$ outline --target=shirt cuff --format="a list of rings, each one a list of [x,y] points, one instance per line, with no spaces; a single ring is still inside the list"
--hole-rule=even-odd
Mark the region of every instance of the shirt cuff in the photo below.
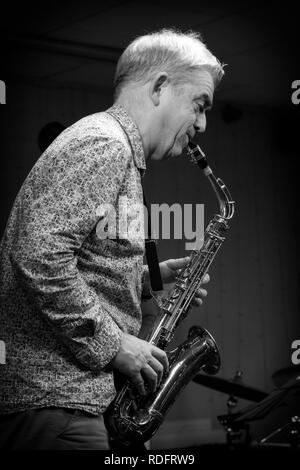
[[[123,333],[114,321],[114,320],[107,315],[104,320],[97,328],[95,335],[86,342],[85,347],[81,344],[79,348],[76,347],[76,339],[73,343],[75,350],[75,354],[78,360],[93,370],[97,370],[106,368],[119,351],[121,344]]]

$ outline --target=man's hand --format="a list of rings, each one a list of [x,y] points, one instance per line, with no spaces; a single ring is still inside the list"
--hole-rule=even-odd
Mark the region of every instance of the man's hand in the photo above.
[[[182,268],[184,268],[188,263],[190,259],[189,257],[184,257],[186,258],[171,259],[164,261],[159,264],[163,284],[164,283],[170,283],[175,282],[177,276]],[[203,303],[203,298],[207,296],[207,292],[206,289],[200,288],[196,294],[192,302],[192,306],[201,306]],[[206,274],[203,279],[202,284],[206,284],[209,282],[210,278],[208,274]]]
[[[159,385],[163,376],[164,372],[168,370],[168,359],[166,353],[157,347],[141,339],[135,337],[129,334],[124,333],[120,348],[116,356],[111,362],[112,366],[131,380],[140,395],[146,395],[145,384],[146,382],[151,392],[154,392]]]

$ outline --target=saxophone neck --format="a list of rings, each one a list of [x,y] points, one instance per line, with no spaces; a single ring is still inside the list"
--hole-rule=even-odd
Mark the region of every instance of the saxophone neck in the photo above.
[[[220,209],[220,214],[223,219],[229,220],[233,217],[234,213],[234,202],[231,197],[230,193],[223,181],[219,178],[216,178],[212,172],[207,176],[218,198]]]
[[[227,220],[231,219],[234,214],[234,202],[231,197],[229,190],[221,179],[216,177],[208,164],[206,157],[200,146],[190,141],[188,145],[188,153],[190,158],[192,162],[196,164],[200,167],[204,174],[209,180],[217,196],[219,203],[220,209],[220,213],[221,217]]]

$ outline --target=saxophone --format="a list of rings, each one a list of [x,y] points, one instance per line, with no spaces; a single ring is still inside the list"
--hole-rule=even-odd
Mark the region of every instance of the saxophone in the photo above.
[[[187,340],[173,350],[167,352],[170,371],[166,372],[158,389],[145,397],[138,395],[129,381],[125,383],[108,409],[105,414],[106,427],[113,442],[125,448],[133,444],[142,444],[151,438],[162,423],[165,416],[179,393],[193,378],[202,369],[205,373],[212,374],[217,373],[220,367],[220,355],[215,340],[208,331],[199,326],[192,326],[189,331]],[[192,300],[225,238],[223,234],[229,228],[228,221],[234,215],[234,203],[231,199],[230,193],[221,179],[215,177],[200,147],[190,141],[188,147],[189,158],[200,167],[209,180],[218,198],[220,209],[220,214],[215,214],[205,230],[203,247],[199,250],[193,250],[188,265],[180,271],[175,284],[166,297],[162,300],[155,324],[147,339],[151,343],[164,350],[173,338],[174,332],[179,323],[185,318]]]

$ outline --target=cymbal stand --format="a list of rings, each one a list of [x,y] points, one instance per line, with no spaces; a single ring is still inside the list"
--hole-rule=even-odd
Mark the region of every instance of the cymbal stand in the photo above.
[[[260,440],[259,444],[268,444],[274,438],[282,433],[286,431],[288,432],[287,438],[286,439],[291,447],[296,448],[300,445],[300,417],[298,416],[292,416],[288,423],[281,427],[277,429],[264,438]]]
[[[226,429],[226,441],[229,448],[232,449],[236,448],[237,445],[246,444],[246,445],[250,444],[251,440],[249,432],[249,426],[246,422],[235,423],[230,420],[230,415],[231,416],[238,403],[238,399],[235,395],[231,394],[228,398],[227,403],[228,416],[229,418]],[[233,381],[237,382],[241,381],[243,373],[241,370],[237,370]]]

